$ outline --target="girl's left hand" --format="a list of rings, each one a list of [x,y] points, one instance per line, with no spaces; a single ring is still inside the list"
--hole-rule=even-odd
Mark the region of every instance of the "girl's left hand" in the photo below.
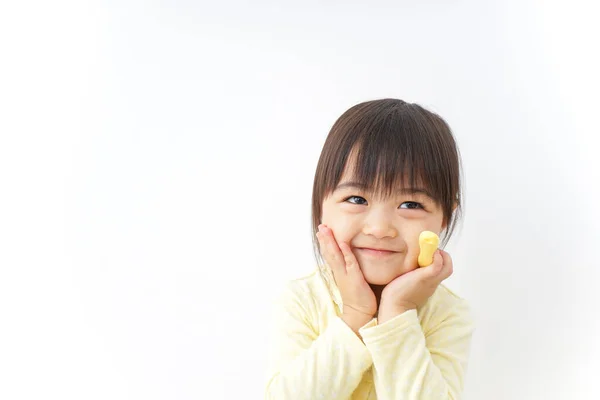
[[[396,278],[387,285],[382,292],[378,316],[378,323],[381,324],[406,311],[422,306],[435,291],[441,282],[450,276],[453,271],[452,259],[448,253],[442,250],[437,250],[434,255],[433,263],[428,266],[415,269]]]

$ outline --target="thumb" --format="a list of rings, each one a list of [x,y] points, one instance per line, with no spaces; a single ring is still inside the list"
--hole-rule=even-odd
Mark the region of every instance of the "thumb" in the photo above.
[[[443,257],[440,250],[439,249],[435,251],[432,264],[429,266],[424,268],[427,272],[429,277],[434,277],[436,276],[442,271],[444,263]]]

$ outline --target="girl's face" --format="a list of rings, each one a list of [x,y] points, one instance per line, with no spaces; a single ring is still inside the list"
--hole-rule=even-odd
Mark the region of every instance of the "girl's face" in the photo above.
[[[322,208],[322,223],[331,228],[337,241],[348,243],[359,263],[366,281],[375,285],[386,285],[397,277],[418,267],[417,261],[420,249],[418,241],[421,231],[428,230],[439,234],[445,228],[443,214],[438,204],[425,193],[419,190],[427,190],[421,186],[413,190],[399,187],[397,192],[388,198],[382,198],[354,184],[351,176],[344,172],[339,184],[332,194],[324,200]],[[388,250],[383,252],[374,251],[369,249]]]

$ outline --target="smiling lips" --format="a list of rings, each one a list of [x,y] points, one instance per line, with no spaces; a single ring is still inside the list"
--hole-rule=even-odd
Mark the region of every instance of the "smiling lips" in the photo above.
[[[399,252],[393,251],[380,249],[364,248],[356,248],[359,252],[365,255],[375,257],[384,257],[393,255],[398,253]]]

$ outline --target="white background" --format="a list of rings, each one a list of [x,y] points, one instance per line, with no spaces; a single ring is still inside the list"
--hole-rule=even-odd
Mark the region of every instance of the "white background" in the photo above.
[[[395,97],[419,103],[443,116],[453,128],[463,156],[466,200],[465,222],[449,246],[457,271],[447,284],[471,302],[478,323],[467,380],[465,399],[600,399],[597,375],[600,370],[598,269],[599,213],[598,107],[599,77],[597,12],[582,2],[512,1],[301,1],[212,2],[166,1],[107,1],[1,2],[0,17],[0,399],[262,399],[269,306],[284,282],[314,269],[310,238],[310,199],[315,166],[325,138],[335,119],[354,103],[382,97]]]

